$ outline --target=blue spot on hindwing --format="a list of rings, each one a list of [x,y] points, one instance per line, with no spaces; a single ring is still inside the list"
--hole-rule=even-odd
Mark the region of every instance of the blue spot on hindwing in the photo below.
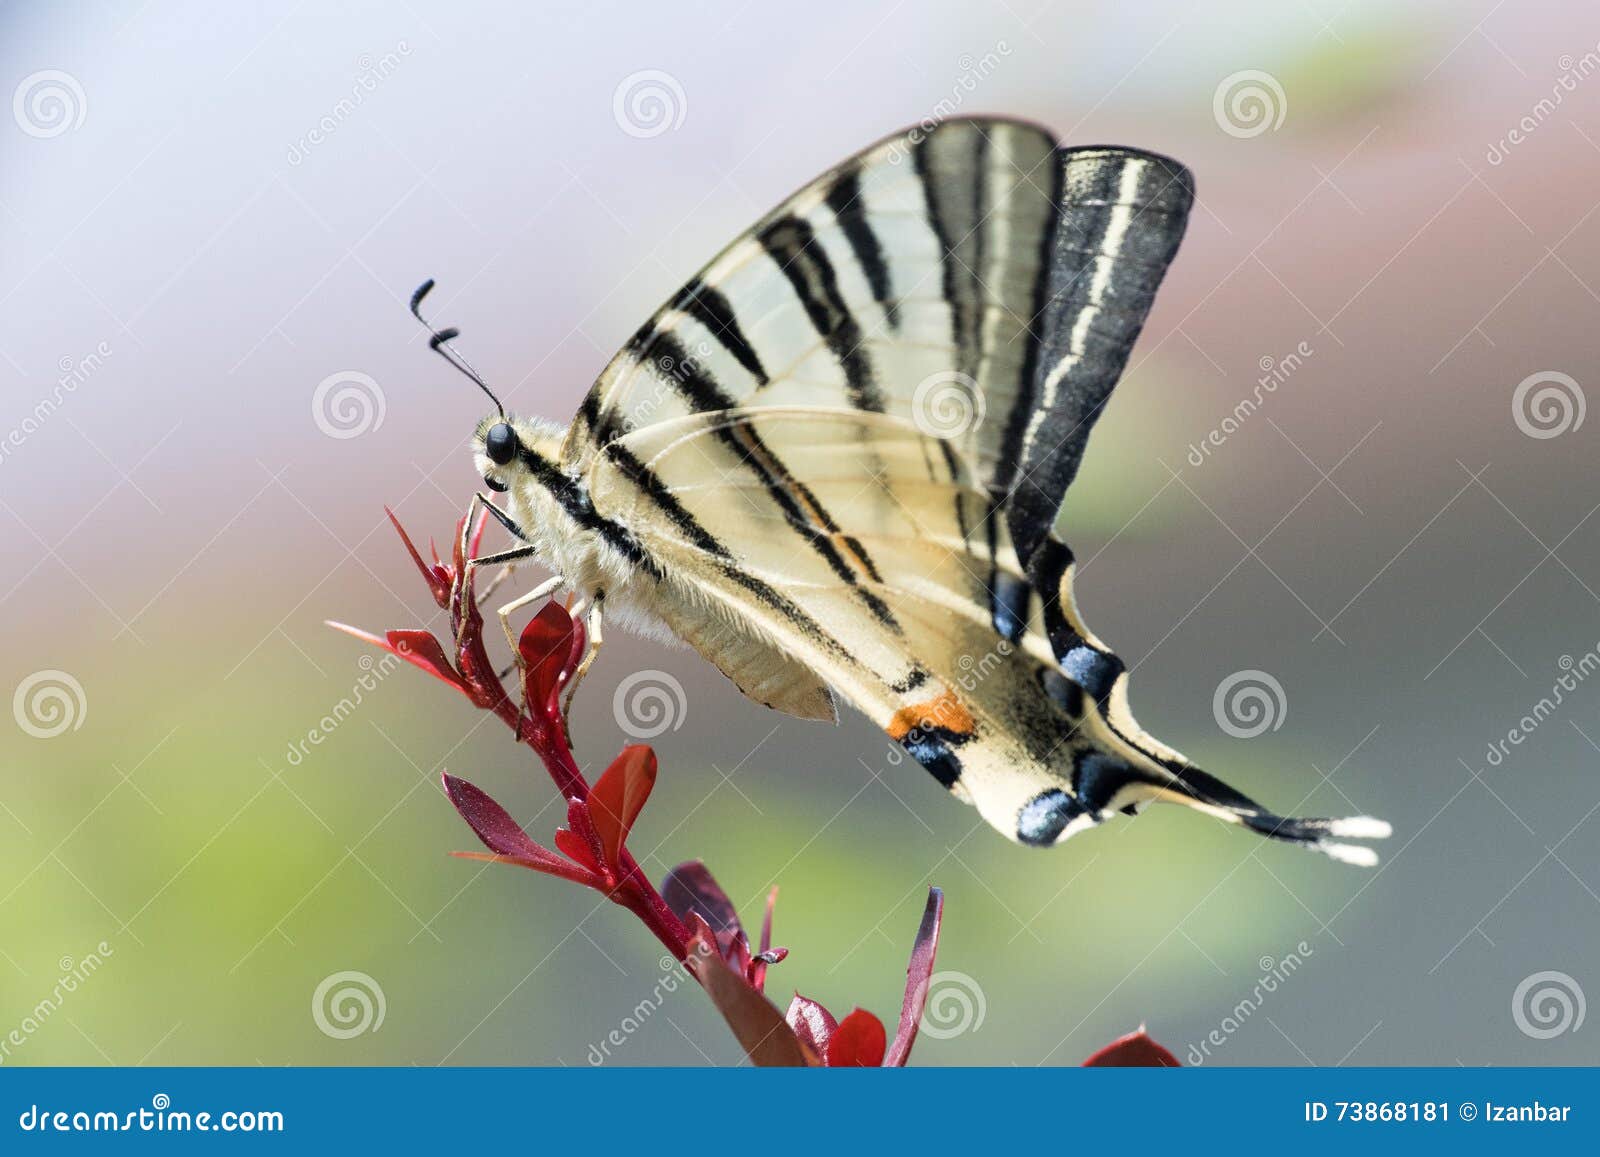
[[[1098,650],[1084,643],[1080,643],[1061,654],[1059,660],[1063,672],[1098,702],[1103,702],[1110,692],[1123,668],[1121,661],[1115,656]]]
[[[1032,846],[1047,846],[1052,845],[1072,820],[1086,814],[1086,810],[1068,793],[1059,789],[1050,789],[1030,800],[1021,810],[1018,820],[1017,835],[1020,842]]]

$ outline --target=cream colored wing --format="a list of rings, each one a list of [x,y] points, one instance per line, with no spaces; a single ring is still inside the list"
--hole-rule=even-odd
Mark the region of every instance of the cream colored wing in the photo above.
[[[725,603],[694,598],[660,600],[651,607],[675,634],[691,646],[726,675],[745,696],[762,705],[799,718],[836,723],[838,716],[834,697],[827,685],[808,667],[771,642],[764,633],[735,617]]]
[[[1351,821],[1291,820],[1271,815],[1144,734],[1128,712],[1124,665],[1083,627],[1071,602],[1071,554],[1054,538],[1040,545],[1025,572],[1002,524],[974,533],[989,499],[962,457],[900,417],[846,409],[771,406],[689,415],[653,424],[616,439],[595,456],[584,478],[596,515],[628,530],[663,574],[669,603],[698,608],[708,620],[752,625],[768,645],[836,688],[1005,836],[1031,844],[1051,844],[1112,815],[1158,799],[1181,802],[1267,834],[1350,856],[1367,851],[1327,842]],[[997,630],[991,579],[1002,575],[1014,629]]]

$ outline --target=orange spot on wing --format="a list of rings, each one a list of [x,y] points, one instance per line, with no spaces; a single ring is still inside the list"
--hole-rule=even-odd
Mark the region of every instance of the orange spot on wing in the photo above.
[[[913,731],[937,729],[961,735],[971,735],[976,727],[971,714],[962,702],[949,690],[945,690],[933,699],[905,706],[895,712],[887,727],[888,735],[897,740],[902,740]]]

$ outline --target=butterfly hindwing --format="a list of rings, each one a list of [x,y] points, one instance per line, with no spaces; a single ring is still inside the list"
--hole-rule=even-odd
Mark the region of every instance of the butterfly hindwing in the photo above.
[[[1060,195],[1044,305],[1038,321],[1039,338],[1033,393],[1018,452],[1020,471],[1010,485],[1007,518],[1021,558],[1026,562],[1050,531],[1081,460],[1091,430],[1120,376],[1162,279],[1182,239],[1193,198],[1193,180],[1187,169],[1165,157],[1126,149],[1088,148],[1062,150],[1058,157]]]

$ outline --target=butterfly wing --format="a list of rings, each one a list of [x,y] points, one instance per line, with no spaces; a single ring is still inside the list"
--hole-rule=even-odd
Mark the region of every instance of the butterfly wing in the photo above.
[[[1052,528],[1092,427],[1120,374],[1162,276],[1181,238],[1193,194],[1188,170],[1168,159],[1130,149],[1063,149],[1039,126],[1001,119],[963,119],[889,137],[810,183],[729,246],[637,331],[587,395],[564,446],[565,467],[577,474],[598,448],[631,430],[677,416],[741,405],[828,405],[900,416],[940,438],[943,452],[960,456],[986,498],[988,517],[972,520],[980,535],[1006,521],[1024,563]],[[996,589],[989,600],[996,620],[1005,618],[1014,589]]]
[[[596,512],[630,529],[667,577],[664,614],[722,623],[759,625],[759,643],[794,658],[830,684],[902,744],[948,788],[966,798],[1013,839],[1025,804],[1050,788],[1070,784],[1074,754],[1088,745],[1082,693],[1060,674],[1049,648],[1041,605],[1014,642],[997,634],[988,610],[988,582],[997,568],[1019,584],[1025,580],[1003,525],[997,529],[998,554],[990,555],[989,536],[969,533],[989,501],[966,465],[906,420],[885,414],[816,407],[759,407],[681,416],[634,431],[606,444],[585,476]],[[788,463],[803,464],[804,481],[789,473]]]
[[[693,643],[697,622],[716,618],[717,664],[743,687],[800,666],[792,694],[812,704],[830,681],[1011,838],[1048,844],[1115,811],[1158,798],[1176,798],[1278,836],[1321,845],[1332,830],[1268,815],[1138,730],[1127,711],[1125,669],[1079,622],[1071,598],[1071,553],[1051,532],[1065,492],[1182,234],[1193,193],[1188,171],[1168,159],[1121,148],[1061,150],[1043,129],[1009,120],[958,120],[888,138],[806,186],[732,244],[636,332],[589,393],[562,449],[565,472],[585,479],[597,512],[628,530],[681,589],[660,613]],[[968,691],[961,677],[988,658],[988,674]]]
[[[1071,599],[1071,552],[1055,538],[1046,538],[1025,571],[1003,526],[992,537],[971,535],[968,520],[984,511],[988,497],[959,457],[942,453],[935,439],[894,416],[828,408],[764,407],[689,415],[654,424],[610,442],[591,463],[585,480],[597,514],[629,528],[665,576],[661,605],[669,617],[740,626],[751,642],[790,658],[838,690],[1008,838],[1035,845],[1052,844],[1115,814],[1158,800],[1179,802],[1265,834],[1366,863],[1371,852],[1330,838],[1373,833],[1372,821],[1286,819],[1273,815],[1145,734],[1128,711],[1124,665],[1083,627]],[[996,631],[986,595],[995,572],[1030,593],[1012,638]],[[804,480],[783,473],[790,462],[804,464]]]

